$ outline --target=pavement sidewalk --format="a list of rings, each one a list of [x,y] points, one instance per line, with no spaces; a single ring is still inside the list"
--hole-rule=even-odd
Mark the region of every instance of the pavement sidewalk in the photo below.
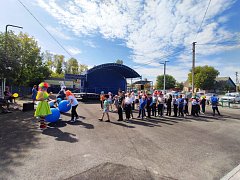
[[[236,167],[226,175],[222,178],[220,179],[223,180],[239,180],[240,178],[240,164]]]

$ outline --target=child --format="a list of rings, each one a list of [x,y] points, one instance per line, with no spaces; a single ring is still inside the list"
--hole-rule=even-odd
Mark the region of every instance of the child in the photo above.
[[[48,104],[47,100],[49,96],[47,92],[47,88],[49,87],[48,83],[44,82],[43,82],[39,84],[39,90],[37,94],[36,99],[38,101],[40,101],[37,106],[37,108],[34,115],[36,117],[40,117],[40,129],[45,129],[47,127],[44,121],[45,121],[45,116],[50,115],[48,114],[52,114],[50,108],[49,104]]]
[[[77,105],[78,107],[78,102],[74,95],[73,95],[71,91],[68,90],[64,93],[66,93],[66,97],[69,102],[68,106],[72,105],[70,106],[72,106],[71,111],[71,118],[70,122],[73,123],[77,120],[79,119],[79,117],[76,111]]]
[[[104,115],[107,114],[107,116],[108,120],[105,122],[110,122],[109,113],[108,115],[109,109],[109,100],[108,102],[109,95],[105,95],[104,97],[103,106],[103,111],[102,118],[99,118],[100,121],[103,121]]]
[[[139,111],[139,115],[138,117],[139,119],[141,115],[142,120],[145,116],[145,109],[147,104],[147,100],[146,100],[145,96],[141,96],[143,97],[140,99]]]

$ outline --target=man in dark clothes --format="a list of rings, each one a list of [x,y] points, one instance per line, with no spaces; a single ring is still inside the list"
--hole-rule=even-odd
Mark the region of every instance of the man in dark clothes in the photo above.
[[[147,95],[147,105],[146,106],[147,110],[148,118],[151,118],[151,114],[152,104],[152,98],[150,93],[148,94]]]
[[[123,108],[122,110],[124,98],[122,91],[118,91],[118,113],[119,117],[118,121],[123,121]]]
[[[205,96],[203,96],[201,101],[200,102],[202,110],[203,115],[205,112],[206,100]]]
[[[171,106],[172,100],[172,96],[170,93],[166,101],[167,107],[167,113],[166,114],[167,116],[171,116]]]

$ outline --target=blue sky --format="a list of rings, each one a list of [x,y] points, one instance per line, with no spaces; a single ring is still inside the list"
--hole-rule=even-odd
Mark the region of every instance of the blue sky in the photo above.
[[[87,64],[90,67],[104,63],[114,62],[118,59],[122,59],[125,65],[130,66],[145,78],[155,81],[157,75],[163,74],[163,65],[159,65],[159,61],[170,60],[167,64],[167,73],[174,76],[179,81],[186,81],[188,72],[191,67],[192,55],[191,50],[193,41],[197,41],[196,52],[196,65],[208,65],[213,66],[220,71],[220,76],[230,76],[235,82],[235,72],[240,72],[240,15],[239,11],[240,7],[240,0],[212,0],[201,28],[197,36],[196,35],[209,2],[209,0],[148,0],[144,1],[134,0],[123,0],[119,1],[111,0],[104,1],[92,0],[20,0],[52,34],[74,58],[78,59],[79,63]],[[22,31],[36,38],[43,51],[47,50],[53,53],[62,54],[67,58],[70,57],[49,35],[24,8],[17,0],[1,1],[0,12],[0,31],[4,32],[6,24],[12,24],[25,27]],[[21,30],[9,28],[17,33]],[[164,59],[165,55],[171,55]]]

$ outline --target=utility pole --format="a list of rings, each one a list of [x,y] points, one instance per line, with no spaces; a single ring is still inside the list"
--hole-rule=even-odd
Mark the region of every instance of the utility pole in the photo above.
[[[194,93],[194,87],[195,89],[194,84],[194,78],[195,64],[195,48],[196,42],[193,42],[192,45],[193,45],[192,52],[192,96]]]
[[[238,72],[235,73],[236,77],[236,92],[238,92],[238,84],[239,86],[238,77]]]
[[[159,63],[164,65],[164,94],[166,94],[166,86],[165,88],[166,84],[166,63],[170,61],[165,60],[166,61],[162,62]]]

